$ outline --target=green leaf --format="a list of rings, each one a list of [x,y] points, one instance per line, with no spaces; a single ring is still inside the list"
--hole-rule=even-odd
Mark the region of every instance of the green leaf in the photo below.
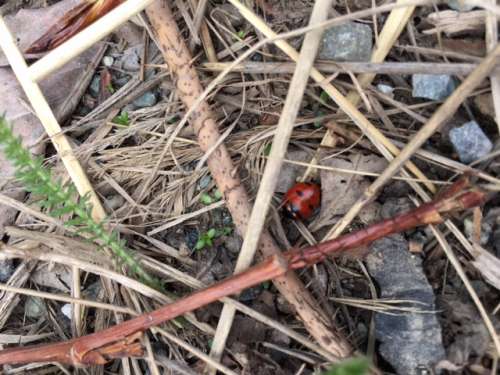
[[[246,35],[246,32],[243,30],[241,30],[237,32],[237,35],[239,39],[244,39]]]
[[[212,228],[208,230],[206,234],[208,238],[208,239],[212,239],[216,237],[217,232],[215,228]]]
[[[213,195],[213,196],[217,201],[221,199],[223,196],[221,192],[217,189],[216,189]]]
[[[196,241],[195,249],[198,250],[202,250],[206,245],[206,240],[203,238],[199,238],[197,242]]]
[[[200,198],[201,203],[206,204],[204,205],[209,205],[213,203],[213,198],[207,193],[203,193]]]
[[[112,121],[113,123],[121,125],[128,126],[130,123],[129,115],[127,111],[123,111],[120,115],[116,116]]]
[[[369,361],[365,358],[352,358],[344,361],[334,366],[328,371],[322,374],[325,375],[367,375],[369,368]]]

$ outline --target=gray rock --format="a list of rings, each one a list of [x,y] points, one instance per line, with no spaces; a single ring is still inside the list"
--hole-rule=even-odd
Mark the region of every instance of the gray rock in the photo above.
[[[138,108],[143,108],[150,107],[154,106],[157,102],[157,97],[155,93],[150,91],[148,91],[133,101],[134,106]]]
[[[71,320],[72,318],[72,305],[70,304],[66,304],[61,307],[61,313],[67,318]]]
[[[391,97],[393,96],[394,88],[392,86],[384,84],[379,84],[376,86],[378,91]]]
[[[13,274],[15,270],[14,264],[12,260],[10,259],[6,259],[8,260],[4,260],[0,261],[0,282],[4,283],[8,281]]]
[[[95,75],[97,76],[94,76],[89,86],[89,91],[91,95],[95,98],[97,98],[99,94],[100,90],[100,85],[101,79],[99,75]]]
[[[25,315],[30,318],[36,319],[39,318],[45,314],[46,310],[45,304],[44,303],[42,299],[38,297],[28,297],[25,303]]]
[[[462,125],[462,126],[451,129],[449,133],[450,140],[455,150],[458,154],[460,159],[463,163],[470,163],[486,155],[491,151],[493,146],[492,143],[475,121],[471,121]]]
[[[333,27],[325,31],[318,56],[321,59],[327,59],[339,61],[369,61],[371,56],[372,46],[372,31],[370,26],[353,22],[348,23]]]
[[[123,69],[127,71],[132,71],[134,72],[139,70],[141,66],[140,56],[142,53],[142,48],[133,47],[124,51],[123,55],[120,59],[120,63]]]
[[[208,175],[204,175],[199,181],[198,184],[198,188],[199,190],[203,190],[203,189],[207,188],[212,180],[211,176],[207,174]]]
[[[442,100],[448,97],[453,92],[456,87],[456,83],[453,77],[448,75],[417,74],[412,75],[412,84],[413,88],[412,95],[417,98],[424,98],[432,100]]]
[[[376,337],[381,342],[380,353],[394,368],[398,374],[413,375],[420,373],[422,367],[432,367],[446,357],[442,341],[441,328],[435,315],[431,313],[406,313],[399,315],[393,315],[377,313],[375,317]],[[396,235],[378,240],[372,244],[370,254],[366,260],[369,272],[377,282],[381,291],[381,298],[413,300],[426,305],[418,305],[415,307],[429,311],[435,310],[434,297],[433,291],[423,272],[420,258],[413,255],[408,251],[408,244],[402,235]]]
[[[103,64],[107,67],[111,67],[112,66],[114,62],[114,58],[111,56],[104,56],[103,61],[102,59]]]
[[[446,2],[449,7],[454,10],[461,12],[466,12],[472,10],[474,7],[474,5],[468,4],[463,0],[447,0]]]

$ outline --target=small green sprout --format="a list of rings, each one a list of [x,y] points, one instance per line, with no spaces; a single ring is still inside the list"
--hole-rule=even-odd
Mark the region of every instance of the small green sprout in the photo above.
[[[114,117],[112,122],[116,124],[127,126],[130,124],[130,120],[129,115],[127,111],[123,111],[121,114],[115,117]]]
[[[217,201],[221,199],[222,199],[222,194],[217,188],[213,194],[213,196],[215,199]]]
[[[215,238],[217,234],[216,229],[212,228],[200,236],[195,246],[196,251],[197,250],[201,250],[206,247],[210,247],[213,245],[213,241]]]
[[[246,35],[246,32],[243,30],[241,30],[237,32],[237,37],[240,39],[244,39]]]
[[[200,198],[200,202],[205,205],[209,205],[213,203],[214,201],[214,199],[207,193],[203,193]]]
[[[200,202],[205,205],[209,205],[220,200],[222,197],[222,193],[217,189],[215,189],[211,196],[209,193],[205,193],[201,194],[200,198]]]
[[[369,370],[369,361],[365,358],[350,358],[340,363],[335,365],[329,370],[322,375],[367,375]]]
[[[106,88],[110,94],[114,94],[115,92],[115,90],[111,83],[110,82],[107,86],[106,84]]]
[[[211,228],[206,232],[200,235],[198,240],[195,246],[195,250],[201,250],[207,247],[213,246],[213,240],[222,236],[227,236],[231,234],[233,229],[230,227],[223,227],[222,230]]]

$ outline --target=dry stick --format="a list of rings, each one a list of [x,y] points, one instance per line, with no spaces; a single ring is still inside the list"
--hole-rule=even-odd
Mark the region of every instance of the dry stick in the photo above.
[[[164,1],[157,1],[146,9],[152,25],[156,31],[161,49],[164,55],[164,59],[177,78],[176,84],[179,95],[187,109],[193,108],[201,95],[203,90],[195,69],[191,65],[192,59],[174,20],[170,9]],[[338,344],[343,342],[337,334],[330,329],[329,323],[321,309],[311,296],[300,280],[292,272],[274,280],[274,284],[280,292],[294,307],[310,333],[324,348],[336,356],[341,357],[346,355],[346,348]],[[213,177],[226,202],[236,227],[243,236],[246,232],[251,208],[247,194],[238,176],[226,147],[222,144],[210,156],[207,163]],[[191,114],[192,125],[198,140],[200,148],[206,153],[217,142],[220,135],[212,113],[207,103],[203,100]],[[265,230],[260,239],[260,251],[265,256],[281,253],[269,233]]]
[[[299,110],[312,66],[319,46],[323,31],[319,29],[306,33],[300,56],[297,62],[295,71],[289,87],[287,96],[273,140],[271,152],[268,158],[248,224],[241,250],[233,273],[238,273],[249,267],[253,260],[259,243],[259,239],[263,229],[269,205],[273,196],[283,161],[293,129],[294,124]],[[221,313],[211,349],[211,356],[219,360],[222,356],[233,321],[236,310],[234,306],[225,304]],[[331,6],[331,0],[316,0],[308,25],[314,25],[327,19],[328,11]],[[336,344],[342,351],[338,353],[346,357],[352,350],[347,340],[338,334],[338,340]],[[214,369],[210,369],[210,373],[215,373]]]
[[[285,253],[272,255],[257,265],[212,286],[194,293],[173,303],[94,334],[60,343],[11,349],[0,351],[0,364],[11,364],[53,361],[77,365],[103,364],[114,358],[142,355],[142,348],[138,341],[145,330],[227,296],[238,293],[242,290],[283,275],[291,271],[315,264],[330,256],[350,255],[349,250],[364,248],[371,242],[391,234],[404,231],[422,225],[442,223],[446,215],[482,204],[488,198],[485,192],[470,186],[468,180],[464,178],[453,185],[436,200],[425,204],[407,213],[385,220],[359,231],[344,235],[336,239],[302,249],[291,249]]]
[[[432,116],[428,121],[414,136],[411,140],[390,163],[387,167],[362,195],[351,207],[341,220],[339,225],[334,226],[324,238],[331,238],[341,233],[345,228],[347,223],[352,221],[366,204],[370,202],[378,193],[388,180],[394,176],[399,171],[401,167],[423,144],[432,135],[452,116],[461,104],[472,92],[488,75],[498,62],[500,54],[500,44],[483,61],[446,100]]]
[[[339,107],[343,111],[347,114],[371,141],[384,156],[389,159],[400,150],[390,142],[359,110],[331,84],[328,82],[327,78],[316,69],[312,67],[311,72],[311,76]],[[298,57],[298,52],[284,40],[278,39],[278,35],[260,18],[237,0],[227,0],[232,4],[240,11],[240,13],[262,33],[267,37],[273,39],[276,46],[288,55],[292,60],[297,61]],[[433,184],[429,182],[426,176],[410,161],[405,165],[415,176],[423,181],[430,191],[434,192],[435,188]],[[399,0],[395,6],[398,6],[392,10],[405,10],[404,4],[408,3],[413,5],[407,5],[413,8],[415,2],[406,0]],[[384,5],[379,9],[386,9]]]
[[[364,62],[315,62],[314,67],[323,73],[345,73],[349,72],[356,73],[385,74],[389,75],[394,74],[406,75],[409,74],[429,74],[468,75],[477,67],[477,63],[439,63],[417,62],[386,62],[382,63]],[[259,62],[247,61],[231,68],[232,72],[252,74],[293,74],[296,64],[291,62]],[[202,69],[217,72],[222,71],[228,67],[232,63],[224,62],[216,63],[208,62],[201,65]],[[500,68],[495,68],[494,73],[500,73]]]

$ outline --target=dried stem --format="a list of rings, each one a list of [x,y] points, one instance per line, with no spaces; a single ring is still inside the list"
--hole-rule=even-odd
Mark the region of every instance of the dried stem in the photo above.
[[[302,249],[293,249],[281,255],[273,255],[257,265],[245,271],[152,312],[140,316],[102,331],[66,342],[0,351],[0,364],[15,364],[54,361],[78,366],[105,363],[111,359],[133,355],[141,355],[142,351],[138,341],[141,333],[152,327],[230,295],[238,293],[244,289],[274,278],[281,277],[288,272],[323,261],[328,256],[349,255],[349,251],[357,249],[385,236],[410,229],[422,225],[443,223],[446,215],[482,204],[487,198],[487,194],[477,188],[470,188],[467,180],[463,179],[440,196],[437,200],[423,205],[407,213],[380,222],[362,230],[344,235],[336,239]]]

